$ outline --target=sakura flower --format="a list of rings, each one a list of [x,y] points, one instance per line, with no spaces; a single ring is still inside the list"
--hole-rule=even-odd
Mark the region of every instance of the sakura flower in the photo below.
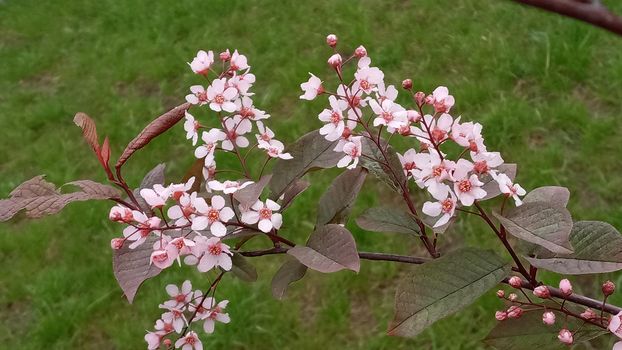
[[[197,159],[205,158],[205,165],[207,166],[213,163],[214,159],[214,154],[217,145],[219,141],[225,141],[226,135],[223,131],[219,129],[214,128],[208,131],[203,131],[201,138],[203,140],[204,144],[196,148],[194,154]]]
[[[121,249],[122,248],[125,241],[124,239],[120,238],[113,238],[110,244],[112,249],[117,250]]]
[[[599,317],[595,311],[589,308],[585,308],[585,311],[580,314],[581,317],[588,320],[595,319]]]
[[[256,134],[256,137],[258,141],[262,140],[260,141],[270,142],[275,135],[273,131],[262,123],[261,121],[257,121],[256,123],[259,133],[260,134]]]
[[[546,311],[548,312],[544,312],[542,318],[543,323],[547,325],[553,325],[555,322],[556,317],[554,313],[550,311]]]
[[[502,174],[495,175],[494,180],[499,184],[499,188],[501,192],[514,199],[516,206],[521,206],[522,202],[519,196],[522,196],[526,194],[526,191],[518,184],[512,183],[511,179],[505,174],[501,173]]]
[[[337,89],[337,94],[341,97],[345,97],[347,101],[349,106],[354,112],[354,117],[357,115],[360,116],[361,112],[360,108],[367,106],[366,98],[365,100],[362,96],[363,92],[358,86],[356,81],[351,88],[343,84],[340,84]],[[351,119],[356,120],[356,118]]]
[[[284,149],[284,144],[280,141],[273,139],[268,142],[262,141],[264,140],[259,140],[258,144],[259,144],[258,148],[266,150],[269,157],[275,158],[279,158],[287,160],[293,158],[290,153],[283,153]]]
[[[150,259],[150,263],[156,266],[161,269],[164,269],[171,266],[176,258],[178,257],[178,251],[172,246],[168,245],[163,249],[154,250],[151,254]]]
[[[191,247],[195,246],[195,242],[182,236],[183,237],[178,237],[171,240],[167,243],[166,250],[169,251],[173,251],[172,255],[178,259],[180,255],[186,255],[191,253]]]
[[[204,331],[209,334],[214,333],[215,325],[216,321],[226,324],[230,322],[230,318],[228,314],[223,312],[229,302],[228,300],[224,300],[215,305],[209,306],[209,311],[201,318],[205,320],[203,326]],[[214,303],[213,299],[211,299],[210,304]]]
[[[481,152],[479,153],[471,152],[471,157],[474,162],[473,169],[474,172],[479,175],[492,172],[496,173],[494,169],[504,163],[504,161],[501,157],[499,152]]]
[[[374,126],[384,125],[388,127],[390,132],[403,126],[408,124],[408,120],[405,114],[398,114],[398,112],[404,111],[404,108],[401,106],[386,98],[380,105],[376,100],[371,99],[369,103],[373,111],[377,116],[374,120],[373,123]]]
[[[325,109],[317,116],[320,120],[326,123],[320,130],[319,133],[324,136],[329,141],[334,141],[341,137],[345,127],[343,112],[347,109],[348,103],[342,99],[338,99],[332,95],[328,97],[331,109]]]
[[[216,267],[221,267],[228,272],[232,266],[231,253],[228,245],[222,243],[218,237],[207,238],[203,236],[200,236],[195,239],[196,245],[193,249],[193,255],[199,258],[197,266],[198,271],[202,272],[206,272]],[[189,262],[193,262],[193,259],[189,259]]]
[[[472,168],[471,163],[463,159],[460,159],[457,164],[453,175],[455,180],[454,185],[454,190],[463,206],[470,206],[475,202],[473,201],[486,197],[486,192],[480,187],[484,185],[478,178],[476,174],[471,174],[469,177],[468,173]]]
[[[419,185],[424,185],[436,200],[443,200],[448,196],[449,188],[443,181],[451,179],[451,173],[456,166],[454,162],[442,158],[433,148],[430,152],[430,161],[420,172],[421,179],[417,180]]]
[[[140,194],[147,203],[153,208],[159,208],[163,207],[170,196],[171,192],[169,187],[164,187],[159,184],[153,185],[153,189],[145,188],[140,190]]]
[[[222,52],[219,54],[219,58],[224,62],[226,62],[230,60],[231,58],[231,54],[229,50],[230,49],[226,49],[226,50]]]
[[[192,230],[202,230],[209,228],[211,233],[215,236],[220,237],[224,236],[227,230],[224,224],[234,217],[236,215],[231,208],[225,206],[225,201],[223,197],[216,195],[211,198],[211,206],[207,206],[204,201],[199,201],[195,202],[197,212],[197,216],[192,221]]]
[[[186,304],[190,302],[192,298],[192,286],[191,281],[187,280],[182,283],[181,288],[173,284],[166,285],[166,290],[167,294],[172,298],[169,300],[164,302],[164,306],[165,305],[172,308],[183,308]]]
[[[241,219],[244,223],[250,224],[254,224],[258,223],[258,228],[263,232],[270,232],[273,228],[278,229],[282,226],[282,215],[275,212],[280,209],[280,205],[269,199],[264,203],[258,199],[251,207],[250,210],[243,212]]]
[[[207,93],[204,87],[200,85],[194,85],[190,87],[191,94],[186,95],[185,100],[186,98],[186,101],[194,105],[198,105],[200,106],[204,105],[208,103],[208,100]]]
[[[267,119],[271,116],[264,111],[258,109],[254,106],[251,98],[247,96],[243,96],[242,98],[235,101],[236,106],[236,110],[238,110],[238,115],[243,119],[248,119],[256,121],[263,119]]]
[[[116,205],[111,208],[109,215],[109,219],[112,221],[121,222],[129,222],[133,220],[133,217],[132,210],[123,206],[119,205]]]
[[[203,75],[208,73],[210,67],[214,61],[214,55],[212,51],[207,52],[200,50],[192,61],[192,62],[188,63],[194,73]]]
[[[206,95],[207,99],[210,103],[210,109],[217,112],[224,111],[232,113],[236,110],[236,106],[233,100],[237,97],[238,93],[237,89],[230,87],[226,87],[226,78],[222,78],[220,79],[215,79],[212,83],[207,89]]]
[[[230,151],[234,149],[234,142],[237,147],[245,148],[249,146],[249,140],[243,135],[251,131],[252,127],[251,121],[247,119],[243,119],[241,116],[237,115],[232,118],[227,119],[224,124],[226,133],[226,139],[222,143],[222,148]]]
[[[459,123],[459,117],[454,122],[454,123],[451,129],[451,136],[454,141],[461,146],[470,148],[468,149],[473,152],[477,153],[486,151],[486,148],[484,144],[484,140],[481,134],[482,124],[469,122],[463,123]]]
[[[198,130],[201,126],[200,125],[191,114],[186,111],[185,114],[184,130],[186,131],[186,138],[190,140],[191,138],[193,146],[197,144],[198,138]]]
[[[235,181],[231,181],[227,180],[222,183],[216,180],[212,180],[207,183],[208,187],[213,190],[217,191],[221,191],[226,194],[230,194],[234,193],[239,190],[244,188],[251,184],[255,183],[251,181],[241,182]]]
[[[170,219],[175,220],[175,225],[180,226],[187,225],[196,215],[197,210],[196,205],[203,207],[207,205],[204,199],[200,197],[198,197],[196,191],[191,194],[183,194],[179,199],[179,204],[171,207],[167,210],[167,214]]]
[[[144,337],[145,341],[147,342],[148,350],[155,350],[159,348],[161,343],[162,337],[167,333],[163,332],[148,332]]]
[[[454,96],[448,94],[450,93],[447,88],[443,86],[439,86],[433,91],[432,95],[431,104],[433,104],[434,108],[437,113],[448,113],[453,106],[455,102]]]
[[[377,87],[377,97],[379,101],[383,101],[387,99],[393,101],[397,98],[398,94],[398,90],[396,89],[394,85],[390,85],[385,88],[385,86],[384,82],[380,82]]]
[[[430,161],[430,155],[427,153],[418,153],[413,149],[409,149],[402,155],[398,153],[398,157],[402,165],[404,172],[404,174],[408,176],[419,177],[420,173],[420,170],[427,166]]]
[[[622,311],[617,314],[610,317],[608,328],[613,334],[620,338],[622,338]]]
[[[251,73],[246,73],[244,74],[236,74],[231,78],[230,78],[228,82],[228,86],[236,88],[238,91],[239,95],[244,96],[249,96],[254,94],[248,92],[254,83],[256,79],[255,75]]]
[[[175,342],[175,348],[180,348],[183,350],[203,350],[202,344],[197,335],[195,331],[190,331],[183,337],[179,339]]]
[[[248,65],[246,56],[239,54],[237,50],[235,50],[230,59],[230,65],[231,69],[236,71],[249,69],[251,67]]]
[[[358,63],[358,68],[354,75],[356,80],[355,85],[367,94],[371,94],[378,84],[382,83],[384,78],[384,74],[379,68],[375,67],[370,67],[371,62],[370,58],[366,56],[360,59]]]
[[[161,219],[155,216],[153,217],[148,217],[143,213],[139,211],[133,211],[133,216],[137,223],[136,227],[132,226],[129,226],[124,229],[123,234],[126,239],[133,242],[128,248],[133,249],[144,243],[149,234],[152,232],[159,235],[160,231],[157,229],[160,228]]]
[[[321,80],[317,77],[311,73],[308,74],[311,76],[307,82],[300,84],[301,89],[304,91],[304,94],[300,96],[300,99],[311,100],[315,99],[318,95],[323,93],[324,91]]]
[[[191,190],[193,185],[195,181],[195,177],[194,176],[190,178],[189,178],[186,183],[175,184],[171,184],[169,187],[170,195],[174,200],[178,201],[181,197],[182,195],[186,194],[187,191]]]
[[[446,224],[451,218],[455,212],[457,201],[456,197],[453,192],[449,191],[449,196],[446,198],[437,202],[425,202],[422,211],[427,215],[433,217],[438,217],[440,214],[440,217],[434,225],[434,228],[442,226]]]
[[[425,115],[422,122],[425,131],[418,139],[422,142],[431,145],[433,143],[437,145],[448,138],[449,133],[451,130],[453,122],[453,118],[448,114],[444,113],[437,119],[430,115]]]
[[[349,142],[345,143],[342,150],[346,155],[338,161],[337,166],[339,168],[347,167],[349,169],[354,169],[358,164],[359,158],[362,154],[362,150],[361,136],[352,137]]]

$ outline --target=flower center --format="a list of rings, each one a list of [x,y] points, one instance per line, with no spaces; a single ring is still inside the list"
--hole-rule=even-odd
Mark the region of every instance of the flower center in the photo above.
[[[247,107],[243,107],[239,113],[244,118],[251,118],[255,116],[255,114],[252,109],[251,109]]]
[[[445,213],[451,213],[452,210],[454,206],[454,204],[452,200],[448,198],[442,202],[442,211]]]
[[[180,250],[185,247],[185,244],[183,239],[180,239],[173,242],[172,242],[175,247]]]
[[[358,157],[359,152],[357,147],[354,147],[349,153],[350,156],[353,157]]]
[[[220,245],[221,244],[215,244],[217,245],[213,245],[209,246],[208,250],[211,255],[215,255],[217,256],[221,254],[222,253],[222,249]]]
[[[440,165],[438,166],[434,166],[433,168],[433,172],[432,172],[434,177],[440,177],[443,173],[445,169],[444,166]]]
[[[480,161],[474,163],[474,171],[479,174],[482,174],[487,172],[490,170],[488,166],[486,161]]]
[[[218,220],[219,220],[219,211],[213,208],[212,208],[208,211],[207,216],[207,217],[210,222],[214,222]]]
[[[194,345],[196,342],[196,338],[192,337],[194,336],[189,336],[187,337],[186,338],[186,343],[190,345]]]
[[[184,302],[185,302],[186,296],[183,294],[178,294],[175,298],[176,301],[181,303]]]
[[[223,95],[221,94],[219,94],[215,96],[214,101],[215,103],[220,104],[224,103],[225,101],[225,99]]]
[[[416,166],[415,162],[409,162],[404,164],[404,169],[408,171],[412,170],[416,168]]]
[[[172,324],[173,323],[164,323],[163,331],[164,330],[166,332],[172,332],[174,328]]]
[[[468,180],[463,180],[459,183],[458,187],[461,192],[468,192],[471,190],[472,186],[471,182]]]
[[[271,137],[266,133],[262,134],[261,134],[260,138],[264,141],[268,142],[269,141],[271,140]]]
[[[334,111],[333,110],[331,117],[331,122],[334,124],[338,124],[341,120],[341,115],[338,113]]]
[[[237,137],[238,136],[236,132],[234,131],[236,130],[231,130],[227,132],[228,138],[231,140],[235,140]]]
[[[270,219],[272,215],[272,211],[268,208],[263,208],[259,210],[259,215],[261,219]]]
[[[207,96],[207,92],[205,91],[203,91],[196,94],[196,95],[200,102],[204,102],[208,100]]]
[[[186,206],[182,206],[182,212],[185,217],[187,217],[194,213],[195,211],[194,207],[190,206],[192,205],[188,205]]]
[[[360,97],[356,96],[352,96],[349,100],[350,106],[352,107],[356,107],[360,105]]]
[[[435,128],[431,133],[433,139],[437,142],[442,141],[446,136],[446,131],[442,130],[438,128]]]
[[[394,119],[394,117],[391,113],[385,112],[383,112],[381,116],[385,121],[390,122]]]
[[[371,88],[371,84],[366,80],[361,80],[360,82],[360,86],[363,90],[367,90]]]
[[[153,256],[153,260],[157,262],[162,262],[166,261],[168,257],[168,253],[165,251],[162,252]]]
[[[469,140],[469,149],[473,152],[478,152],[478,147],[475,141],[473,140]]]

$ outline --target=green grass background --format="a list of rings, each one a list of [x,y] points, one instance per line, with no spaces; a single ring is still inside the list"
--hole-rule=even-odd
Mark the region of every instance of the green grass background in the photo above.
[[[393,1],[143,1],[8,0],[0,2],[0,195],[5,196],[20,182],[42,173],[58,184],[81,178],[105,179],[71,119],[76,111],[84,111],[96,119],[100,133],[109,136],[116,157],[127,142],[154,117],[182,101],[189,85],[199,81],[185,65],[199,49],[236,48],[248,55],[256,77],[256,104],[272,114],[270,125],[287,144],[320,125],[316,117],[325,101],[305,102],[298,100],[298,87],[310,71],[324,77],[331,76],[325,62],[330,53],[323,40],[332,31],[340,37],[340,47],[352,49],[362,43],[392,83],[410,77],[418,88],[428,92],[438,85],[448,86],[458,102],[452,114],[483,123],[488,148],[500,150],[507,161],[519,163],[519,180],[527,190],[543,185],[564,185],[572,191],[570,208],[576,219],[606,220],[621,229],[622,164],[620,160],[622,141],[622,38],[578,22],[504,1],[458,0]],[[0,225],[0,349],[144,349],[142,336],[160,314],[156,304],[165,298],[164,285],[191,278],[199,288],[208,284],[193,268],[172,268],[144,285],[133,305],[126,304],[112,275],[109,242],[122,228],[107,221],[108,203],[74,203],[60,215],[34,221],[16,220]],[[270,298],[269,281],[283,257],[265,257],[255,260],[261,276],[257,283],[249,285],[228,277],[218,290],[231,301],[229,311],[232,323],[203,338],[208,349],[480,349],[480,341],[494,324],[493,313],[502,305],[491,293],[460,313],[439,322],[414,340],[386,337],[386,326],[391,317],[395,285],[410,271],[408,266],[363,261],[360,273],[310,274],[292,288],[288,300],[280,302]],[[126,168],[127,180],[136,185],[144,173],[159,162],[167,161],[169,180],[179,180],[192,160],[192,149],[179,126],[131,159]],[[284,235],[301,242],[313,227],[316,201],[337,171],[312,174],[313,185],[286,214]],[[464,244],[499,249],[490,232],[473,218],[465,218],[441,239],[442,250]],[[402,236],[365,232],[350,224],[360,249],[402,253],[418,253],[417,242]],[[369,180],[355,207],[355,214],[380,202],[398,202],[385,186]],[[620,273],[594,278],[572,278],[577,288],[595,294],[598,283],[608,276],[622,285]],[[605,1],[620,13],[619,1]]]

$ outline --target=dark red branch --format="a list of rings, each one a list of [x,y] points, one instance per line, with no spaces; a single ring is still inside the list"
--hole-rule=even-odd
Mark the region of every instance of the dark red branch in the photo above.
[[[587,1],[589,0],[512,0],[512,1],[532,6],[551,12],[556,13],[582,21],[607,30],[618,35],[622,35],[622,17],[615,14],[610,11],[597,0]]]

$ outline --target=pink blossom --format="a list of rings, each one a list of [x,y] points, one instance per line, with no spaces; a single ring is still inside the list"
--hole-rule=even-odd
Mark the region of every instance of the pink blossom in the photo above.
[[[475,201],[485,197],[487,192],[480,187],[484,185],[475,174],[468,175],[463,167],[461,167],[461,161],[464,159],[460,159],[454,172],[454,176],[457,175],[454,184],[454,190],[462,205],[467,206],[471,206]]]
[[[147,188],[141,189],[139,193],[148,204],[153,208],[159,208],[163,207],[166,203],[171,194],[170,187],[164,187],[159,184],[155,184],[152,189]]]
[[[427,153],[419,153],[411,148],[402,155],[397,153],[399,159],[402,165],[405,175],[414,177],[419,178],[421,170],[422,169],[429,166],[430,160],[430,155]]]
[[[226,139],[226,134],[220,129],[213,128],[208,131],[203,131],[201,138],[203,140],[204,144],[196,148],[194,155],[197,159],[205,158],[205,166],[212,164],[214,160],[214,153],[219,141],[222,141]]]
[[[447,139],[452,127],[453,122],[453,118],[448,114],[444,113],[437,119],[430,115],[424,115],[422,122],[424,129],[424,131],[417,135],[420,141],[433,147],[433,143],[437,145]]]
[[[333,67],[336,68],[340,67],[340,66],[342,62],[342,58],[340,54],[336,53],[337,54],[333,54],[328,60],[328,64]]]
[[[188,303],[192,300],[192,286],[191,281],[187,280],[182,283],[181,288],[173,284],[167,285],[165,289],[171,299],[164,302],[164,306],[165,305],[172,308],[182,308]]]
[[[542,318],[543,323],[547,325],[553,325],[555,322],[556,317],[554,313],[550,311],[546,311],[548,312],[544,312]]]
[[[226,86],[227,82],[225,77],[220,79],[215,79],[212,83],[207,89],[206,95],[207,99],[210,103],[210,109],[217,112],[224,111],[232,113],[236,110],[236,106],[233,100],[238,96],[238,92],[236,88]]]
[[[562,293],[566,296],[568,296],[572,294],[572,286],[569,280],[567,279],[562,279],[559,284],[559,288]]]
[[[320,120],[326,123],[319,131],[320,134],[325,136],[328,141],[334,141],[340,138],[343,133],[345,126],[343,112],[348,108],[348,104],[345,100],[339,99],[332,95],[328,97],[331,109],[325,109],[317,116]]]
[[[261,121],[257,121],[256,123],[259,134],[255,134],[258,141],[270,142],[275,136],[275,134],[271,129],[264,125]]]
[[[275,158],[279,158],[287,160],[293,158],[290,153],[283,153],[285,145],[280,141],[273,139],[268,142],[261,140],[258,141],[258,148],[266,150],[269,157]]]
[[[167,244],[166,250],[173,250],[175,255],[178,260],[180,255],[186,255],[191,253],[191,247],[195,246],[195,242],[191,240],[184,237],[178,237],[171,240]]]
[[[161,269],[164,269],[171,266],[175,260],[178,256],[178,251],[171,246],[167,245],[164,249],[154,250],[151,254],[150,259],[150,263],[156,266]]]
[[[206,272],[216,267],[221,267],[228,272],[232,266],[231,253],[228,245],[222,243],[218,237],[207,238],[203,236],[197,236],[195,239],[196,246],[192,248],[193,256],[199,259],[197,266],[198,271],[202,272]],[[190,258],[186,262],[194,263],[194,259]]]
[[[546,299],[550,297],[550,291],[548,287],[546,286],[539,286],[535,288],[534,287],[533,294],[536,296],[543,299]]]
[[[604,295],[607,297],[613,294],[615,291],[616,286],[615,285],[612,281],[608,280],[602,284],[601,289]]]
[[[337,44],[338,39],[336,35],[334,34],[328,34],[326,38],[326,42],[329,46],[334,48]]]
[[[280,205],[268,198],[265,203],[259,200],[254,203],[248,211],[243,211],[241,219],[243,223],[250,224],[254,224],[258,223],[258,228],[263,232],[269,232],[274,228],[278,230],[282,224],[282,215],[276,211],[280,210]]]
[[[220,302],[216,305],[213,305],[215,301],[213,298],[210,298],[209,305],[209,310],[200,318],[205,320],[203,326],[204,331],[209,334],[214,333],[215,325],[216,321],[226,324],[230,322],[230,318],[228,314],[223,312],[227,306],[229,302],[228,300],[224,300]]]
[[[512,276],[509,280],[509,284],[514,288],[521,288],[522,286],[522,281],[520,277],[516,276]]]
[[[377,92],[376,94],[379,101],[383,101],[387,99],[393,101],[397,98],[398,94],[398,92],[394,85],[389,85],[389,86],[385,88],[385,86],[384,82],[380,82],[377,87]]]
[[[316,99],[317,95],[322,94],[324,90],[322,86],[322,81],[317,77],[311,73],[309,73],[310,77],[308,81],[300,84],[300,88],[304,91],[304,94],[300,96],[300,99],[311,100]]]
[[[361,90],[367,94],[371,94],[376,88],[378,84],[382,83],[384,79],[384,74],[379,68],[375,67],[370,67],[371,62],[370,58],[366,56],[360,59],[358,63],[358,68],[354,75],[356,80],[355,84],[353,86],[353,91]]]
[[[232,118],[228,118],[224,123],[226,135],[226,139],[222,143],[222,148],[229,151],[234,150],[234,142],[237,147],[245,148],[248,147],[250,143],[248,139],[244,135],[252,130],[252,125],[251,121],[240,116],[238,114]]]
[[[526,191],[518,184],[512,182],[512,180],[505,174],[501,173],[494,176],[495,181],[499,184],[499,188],[501,192],[509,197],[513,198],[516,206],[521,206],[522,202],[519,196],[522,196],[526,194]]]
[[[351,137],[350,141],[346,142],[343,146],[342,152],[346,155],[342,158],[341,158],[337,164],[337,167],[340,168],[346,167],[349,169],[354,169],[358,164],[359,158],[362,154],[361,135],[356,137]]]
[[[146,341],[148,346],[148,350],[155,350],[159,348],[161,342],[162,336],[166,334],[167,333],[161,332],[148,332],[144,337],[145,341]]]
[[[203,350],[203,346],[197,335],[194,331],[190,331],[183,337],[179,339],[175,342],[175,347],[184,350]]]
[[[270,115],[265,112],[265,111],[258,109],[254,106],[253,101],[250,97],[244,95],[241,99],[237,99],[235,102],[238,113],[236,116],[240,119],[249,119],[255,121],[266,119],[270,118]]]
[[[186,225],[196,216],[196,204],[202,207],[207,205],[204,199],[200,197],[198,197],[196,192],[194,192],[190,195],[186,193],[182,195],[179,199],[179,204],[171,207],[168,209],[167,214],[170,219],[175,220],[175,225],[181,226]]]
[[[246,181],[241,183],[238,181],[233,181],[227,180],[223,182],[220,182],[216,180],[212,180],[207,183],[208,187],[213,190],[222,192],[226,194],[231,194],[237,192],[237,191],[246,187],[249,185],[255,183],[252,181]]]
[[[248,65],[246,56],[239,54],[237,50],[235,50],[230,59],[230,63],[231,69],[236,71],[249,69],[251,67]]]
[[[449,92],[447,88],[443,86],[439,86],[433,91],[432,95],[431,104],[433,104],[434,108],[437,113],[448,113],[455,102],[453,95],[449,95]]]
[[[454,123],[451,129],[451,136],[454,141],[459,145],[463,147],[467,147],[473,152],[477,153],[486,151],[486,148],[484,144],[484,140],[481,134],[482,126],[481,124],[471,122],[459,123],[459,117],[454,122]]]
[[[505,291],[503,290],[498,290],[496,293],[497,297],[502,298],[506,297],[505,296]]]
[[[361,58],[367,56],[367,51],[365,47],[361,45],[355,49],[354,55],[359,58]]]
[[[186,138],[190,140],[191,138],[193,146],[194,144],[195,146],[198,140],[198,130],[201,126],[200,125],[191,114],[186,111],[185,114],[184,130],[186,131]]]
[[[204,87],[200,85],[194,85],[190,87],[191,94],[186,95],[185,100],[193,105],[197,105],[202,106],[208,103],[209,102],[208,100],[207,93]]]
[[[188,63],[194,73],[203,75],[208,73],[210,67],[214,61],[214,55],[212,51],[207,52],[200,50],[192,61],[192,62]]]
[[[589,308],[585,308],[585,311],[580,314],[581,317],[588,320],[596,319],[598,318],[598,314],[597,316],[596,312]]]
[[[121,238],[113,238],[110,244],[112,249],[117,250],[122,248],[125,240]]]
[[[109,219],[112,221],[129,223],[128,222],[134,220],[133,217],[132,210],[123,206],[119,205],[116,205],[111,208],[109,215]]]
[[[478,153],[472,152],[470,154],[473,161],[473,170],[476,174],[480,175],[493,172],[496,174],[494,169],[504,163],[503,159],[501,157],[499,152],[482,152]]]
[[[496,311],[495,314],[495,318],[499,321],[507,320],[508,316],[507,312],[503,311]]]
[[[388,131],[398,129],[402,126],[408,124],[408,120],[404,114],[400,114],[396,113],[404,111],[404,108],[390,100],[386,99],[380,104],[375,100],[371,99],[369,103],[373,111],[377,116],[374,120],[373,123],[374,126],[384,125],[392,129]]]
[[[254,83],[255,83],[256,79],[255,75],[251,73],[246,73],[244,74],[234,74],[234,76],[230,78],[227,84],[228,87],[232,87],[238,90],[238,94],[244,97],[254,95],[248,92]]]
[[[223,197],[216,195],[211,198],[211,206],[206,206],[205,201],[199,202],[198,200],[195,204],[197,212],[197,216],[192,221],[192,229],[200,231],[209,228],[211,233],[215,236],[219,237],[223,237],[227,232],[225,224],[227,222],[235,216],[235,214],[231,208],[225,206],[225,201]]]
[[[402,86],[405,90],[409,90],[412,89],[413,85],[413,83],[412,79],[406,79],[402,81]]]
[[[136,227],[132,226],[129,226],[124,229],[123,234],[126,239],[133,242],[128,248],[133,249],[144,243],[149,234],[152,232],[155,234],[159,234],[161,232],[157,229],[160,228],[161,219],[155,216],[153,217],[148,217],[143,213],[139,211],[133,211],[133,216],[137,223]]]
[[[178,201],[181,197],[183,195],[192,188],[193,185],[195,181],[195,177],[193,176],[188,179],[186,183],[173,184],[169,185],[169,190],[171,194],[170,196],[175,200]]]
[[[617,314],[610,317],[608,328],[613,334],[620,338],[622,338],[622,311]]]
[[[451,218],[455,212],[457,201],[455,194],[449,190],[449,196],[446,198],[437,202],[425,202],[422,210],[425,214],[432,217],[436,217],[441,216],[438,220],[434,225],[434,228],[442,226],[446,224]]]
[[[516,301],[518,297],[517,294],[513,293],[510,293],[508,296],[508,300],[512,301]]]
[[[421,185],[425,186],[430,194],[437,200],[444,200],[448,195],[450,188],[443,182],[447,180],[451,180],[451,174],[456,166],[455,162],[440,158],[442,157],[434,150],[430,148],[430,162],[423,168],[419,174],[421,178],[416,180]]]
[[[568,329],[562,328],[564,329],[561,329],[558,335],[558,337],[559,341],[565,344],[570,345],[573,343],[573,335]]]

